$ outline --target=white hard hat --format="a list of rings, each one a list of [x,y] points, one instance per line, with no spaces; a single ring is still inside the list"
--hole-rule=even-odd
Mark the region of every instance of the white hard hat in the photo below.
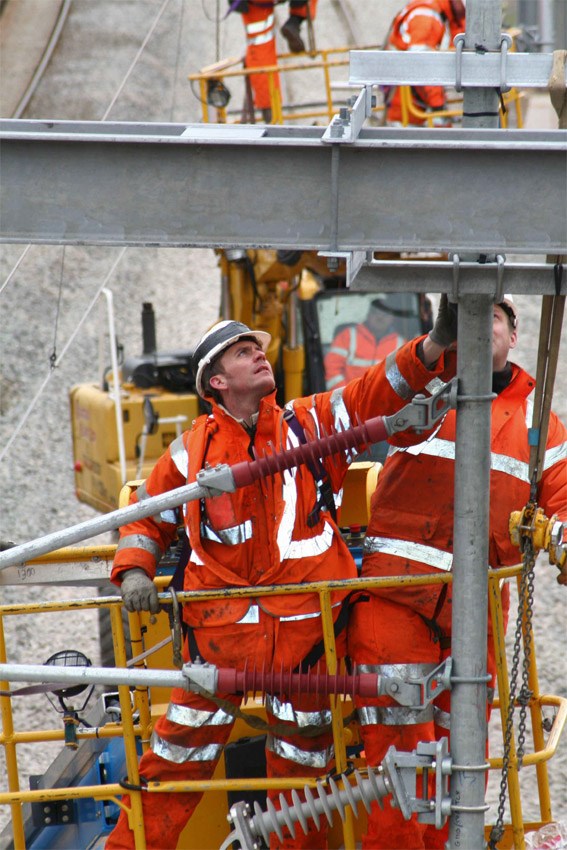
[[[225,349],[229,347],[243,337],[253,337],[265,353],[271,340],[271,335],[266,332],[253,330],[243,323],[231,320],[224,320],[214,325],[200,340],[192,356],[192,362],[197,392],[201,397],[205,398],[204,388],[202,384],[202,377],[204,369]]]
[[[518,318],[516,306],[514,302],[512,294],[507,293],[503,295],[502,301],[498,305],[505,311],[509,318],[514,328],[517,328]]]

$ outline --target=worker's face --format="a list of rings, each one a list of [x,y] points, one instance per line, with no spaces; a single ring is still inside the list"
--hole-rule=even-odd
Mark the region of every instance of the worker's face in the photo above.
[[[377,340],[379,339],[387,333],[391,325],[391,317],[388,313],[377,308],[372,307],[369,311],[366,324],[372,332]]]
[[[223,354],[219,360],[219,372],[211,378],[210,383],[213,388],[221,392],[240,397],[251,394],[256,394],[260,398],[273,390],[275,385],[272,368],[259,344],[252,340],[244,339],[229,347]]]
[[[493,335],[492,339],[493,371],[501,371],[505,367],[508,357],[509,351],[516,346],[517,338],[516,330],[512,329],[507,315],[501,307],[494,305],[493,312]]]

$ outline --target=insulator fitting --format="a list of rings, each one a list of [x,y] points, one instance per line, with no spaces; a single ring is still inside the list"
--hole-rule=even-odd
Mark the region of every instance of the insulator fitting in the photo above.
[[[225,668],[217,668],[217,685],[219,693],[252,692],[255,697],[259,695],[263,698],[268,694],[285,694],[288,699],[300,698],[304,693],[319,696],[345,696],[350,695],[379,696],[379,675],[370,673],[358,673],[355,667],[353,674],[331,674],[318,666],[315,668],[309,668],[306,672],[298,673],[289,670],[259,669],[255,668],[240,670]]]
[[[380,771],[369,769],[367,778],[363,777],[356,769],[353,773],[354,785],[343,775],[328,778],[328,791],[320,781],[314,790],[307,785],[302,792],[306,800],[302,801],[296,789],[291,790],[292,804],[288,802],[282,793],[279,797],[280,809],[277,809],[271,799],[267,799],[267,811],[263,812],[258,802],[254,802],[254,816],[247,821],[247,832],[256,838],[260,838],[270,847],[270,833],[275,832],[280,841],[284,840],[283,827],[287,827],[294,839],[296,835],[296,828],[298,823],[306,836],[309,832],[311,820],[319,830],[321,823],[321,815],[325,816],[331,826],[333,813],[337,810],[344,823],[346,815],[345,806],[349,806],[355,811],[361,801],[369,813],[372,802],[379,801],[389,793]],[[243,804],[237,804],[231,809],[232,823],[238,825],[237,808]],[[338,785],[341,779],[345,783],[341,789]],[[247,843],[240,844],[247,848]]]
[[[351,428],[329,434],[277,453],[271,444],[272,453],[250,462],[243,461],[230,467],[236,487],[246,486],[261,478],[291,469],[303,463],[314,463],[332,454],[360,448],[368,444],[382,441],[389,436],[383,417],[375,417]]]

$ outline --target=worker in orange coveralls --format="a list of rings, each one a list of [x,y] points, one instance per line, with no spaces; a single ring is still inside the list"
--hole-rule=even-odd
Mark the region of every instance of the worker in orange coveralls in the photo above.
[[[364,323],[348,325],[342,328],[334,338],[324,361],[326,385],[327,389],[334,389],[344,385],[350,380],[363,374],[372,364],[380,362],[389,354],[405,342],[405,338],[398,333],[392,322],[392,311],[384,296],[372,300]]]
[[[277,0],[239,0],[236,5],[229,0],[231,11],[241,12],[246,33],[247,43],[245,62],[247,68],[277,65],[277,58],[274,25],[274,10]],[[281,32],[288,43],[289,48],[292,53],[304,52],[306,48],[301,33],[302,24],[308,16],[313,21],[316,13],[317,0],[289,0],[289,17],[282,27]],[[265,122],[270,124],[272,116],[268,74],[251,74],[249,78],[253,94],[254,106],[261,111]],[[278,93],[281,93],[279,75],[274,74],[274,82]]]
[[[446,50],[452,48],[454,36],[465,30],[465,0],[412,0],[398,14],[393,21],[387,38],[386,49],[402,51],[422,51],[440,49]],[[412,102],[417,108],[431,113],[445,108],[445,89],[440,86],[420,86],[411,86]],[[396,126],[402,123],[401,99],[399,87],[395,87],[386,92],[386,120],[388,125]],[[409,122],[415,125],[421,125],[427,122],[410,113]],[[447,125],[447,120],[443,118],[434,119],[434,124]]]
[[[218,322],[198,343],[193,358],[198,393],[212,403],[212,413],[198,418],[191,429],[175,439],[156,464],[148,479],[132,496],[133,503],[192,482],[204,465],[234,464],[275,449],[295,446],[302,440],[400,409],[434,377],[454,372],[455,358],[443,353],[454,338],[455,324],[446,308],[441,307],[431,334],[415,339],[346,387],[289,402],[283,410],[276,403],[273,371],[265,355],[271,336],[235,321]],[[333,516],[352,452],[324,463],[324,475],[291,469],[232,492],[189,502],[182,508],[191,550],[184,576],[185,591],[350,578],[356,576],[356,567]],[[323,634],[317,593],[264,598],[260,604],[252,597],[187,603],[183,615],[189,629],[184,654],[228,669],[288,670],[309,666],[322,654]],[[208,698],[175,688],[166,714],[156,722],[149,749],[140,760],[140,773],[145,781],[206,780],[211,777],[235,721],[231,713]],[[267,777],[325,776],[334,757],[328,702],[317,695],[291,695],[292,703],[268,693],[266,708],[272,731],[266,739]],[[160,610],[154,579],[157,562],[176,535],[176,512],[167,512],[122,526],[111,577],[119,587],[128,611]],[[202,796],[194,792],[142,795],[147,848],[175,848],[180,833]],[[308,835],[298,834],[272,846],[292,848],[323,848],[326,842],[326,827],[312,828]],[[338,657],[344,657],[346,607],[344,591],[332,594]],[[133,848],[133,834],[123,811],[106,848]],[[239,707],[241,694],[221,694],[223,699]],[[301,735],[305,725],[322,727],[319,735]]]
[[[399,576],[431,574],[452,570],[456,412],[451,409],[427,441],[408,447],[408,438],[400,434],[390,440],[399,446],[391,447],[371,502],[371,514],[363,551],[363,576]],[[489,561],[492,568],[516,564],[520,559],[518,548],[511,543],[508,525],[511,512],[523,508],[530,495],[528,430],[533,410],[534,380],[521,368],[507,359],[517,340],[517,312],[510,295],[493,308],[493,392],[497,394],[492,403],[491,445]],[[451,584],[374,589],[368,602],[353,606],[349,632],[349,654],[361,672],[371,672],[401,676],[425,676],[451,654]],[[450,694],[445,690],[431,705],[420,711],[405,707],[388,698],[356,699],[362,737],[369,765],[379,765],[391,745],[402,751],[413,751],[419,741],[435,741],[450,734]],[[375,850],[444,848],[448,835],[448,824],[441,830],[417,822],[415,814],[408,822],[387,798],[382,812],[374,804],[363,846]],[[551,413],[542,478],[538,487],[538,503],[550,518],[555,513],[561,521],[567,521],[567,428]],[[495,665],[492,629],[489,616],[488,669],[494,687]],[[565,555],[558,581],[567,585],[567,566]],[[507,584],[503,590],[503,604],[507,621],[509,594]]]

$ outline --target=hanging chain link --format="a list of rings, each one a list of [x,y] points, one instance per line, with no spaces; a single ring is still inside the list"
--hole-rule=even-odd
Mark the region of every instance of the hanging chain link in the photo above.
[[[509,702],[505,725],[503,761],[500,785],[497,819],[491,831],[488,846],[490,850],[496,850],[498,842],[504,834],[504,813],[510,764],[513,733],[515,705],[517,700],[520,707],[518,728],[517,759],[518,771],[522,766],[525,742],[527,710],[532,694],[529,685],[529,673],[531,658],[533,633],[532,620],[533,615],[535,554],[532,537],[528,535],[521,538],[522,560],[522,568],[518,593],[519,597],[515,629],[511,672],[509,678]],[[522,683],[518,694],[518,675],[522,642],[522,633],[524,637],[524,647],[522,669]],[[535,514],[536,503],[531,503],[526,509],[524,517],[530,520],[530,530],[533,526],[532,518]]]

